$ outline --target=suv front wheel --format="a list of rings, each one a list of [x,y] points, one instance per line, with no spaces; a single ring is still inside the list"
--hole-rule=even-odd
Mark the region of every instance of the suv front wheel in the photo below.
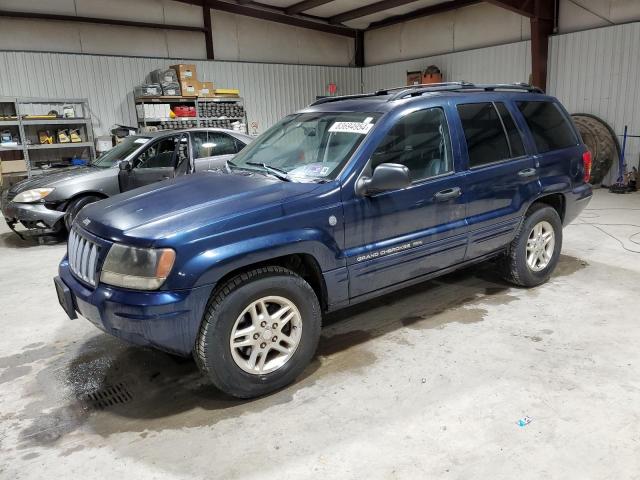
[[[315,352],[320,334],[321,320],[320,306],[316,294],[307,282],[293,272],[282,267],[270,266],[243,273],[231,279],[215,292],[209,304],[202,323],[195,348],[194,356],[200,368],[219,389],[233,396],[244,398],[256,397],[281,388],[294,381],[311,360]]]
[[[537,203],[530,208],[516,236],[510,245],[502,261],[502,265],[505,279],[519,286],[530,287],[540,285],[549,279],[558,262],[562,245],[562,222],[556,210],[545,204]]]

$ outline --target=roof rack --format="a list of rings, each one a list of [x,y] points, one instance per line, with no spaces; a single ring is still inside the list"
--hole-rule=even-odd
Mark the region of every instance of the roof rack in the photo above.
[[[399,90],[389,98],[389,101],[397,100],[410,97],[420,96],[427,93],[446,91],[458,92],[463,91],[485,91],[489,92],[496,91],[523,91],[531,93],[545,93],[540,89],[525,83],[499,84],[475,84],[468,82],[446,82],[444,83],[415,85],[411,86],[393,89],[383,90],[385,92]]]
[[[344,100],[355,99],[369,97],[374,96],[378,93],[367,93],[365,94],[357,94],[337,96],[326,97],[318,99],[310,104],[309,106],[313,106],[331,102],[339,101]]]
[[[378,90],[372,93],[327,97],[317,100],[309,105],[313,106],[331,102],[377,96],[391,95],[388,101],[398,100],[410,97],[420,96],[426,93],[431,93],[447,91],[453,92],[470,91],[485,91],[489,92],[494,91],[523,91],[531,93],[544,93],[543,90],[525,83],[497,84],[476,84],[463,81],[458,82],[447,82],[396,87]]]

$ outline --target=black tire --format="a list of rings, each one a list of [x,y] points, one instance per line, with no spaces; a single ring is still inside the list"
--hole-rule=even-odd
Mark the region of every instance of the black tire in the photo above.
[[[536,203],[531,206],[514,239],[509,246],[505,256],[501,259],[503,276],[508,281],[516,285],[526,287],[533,287],[546,282],[550,277],[558,262],[562,246],[562,222],[556,210],[548,205],[541,203]],[[528,266],[526,249],[529,236],[534,226],[543,221],[547,221],[552,226],[555,237],[555,246],[550,260],[546,267],[539,271],[534,271]]]
[[[66,209],[64,217],[64,224],[67,231],[70,232],[73,221],[82,208],[88,204],[93,203],[102,199],[102,198],[97,196],[91,195],[87,195],[75,199],[70,202]]]
[[[268,266],[243,273],[231,279],[214,292],[205,312],[194,350],[194,356],[199,367],[217,388],[230,395],[241,398],[252,398],[272,392],[292,383],[312,359],[317,347],[321,328],[321,310],[316,294],[307,282],[290,270],[275,266]],[[293,302],[300,313],[302,320],[301,338],[295,351],[286,363],[272,373],[260,374],[248,373],[239,366],[233,358],[229,341],[235,322],[243,311],[254,301],[266,296],[281,296]]]
[[[601,183],[611,168],[614,163],[617,163],[620,155],[620,145],[615,133],[609,125],[603,120],[596,116],[589,114],[577,113],[579,114],[572,114],[572,119],[580,133],[583,140],[592,155],[592,163],[590,183],[596,185]]]

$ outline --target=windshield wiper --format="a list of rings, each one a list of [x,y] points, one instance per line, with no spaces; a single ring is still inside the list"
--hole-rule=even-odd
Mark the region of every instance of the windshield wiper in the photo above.
[[[270,166],[260,162],[246,162],[247,165],[257,166],[261,167],[266,171],[270,173],[281,180],[290,182],[292,181],[288,174],[288,172],[282,169],[276,167]]]

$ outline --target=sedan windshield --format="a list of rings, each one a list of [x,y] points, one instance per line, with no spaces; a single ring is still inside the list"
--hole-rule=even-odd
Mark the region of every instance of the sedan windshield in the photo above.
[[[334,179],[373,126],[381,114],[375,113],[349,112],[314,112],[293,115],[286,117],[254,141],[237,155],[230,164],[232,168],[236,167],[248,170],[261,171],[277,176],[284,176],[293,181],[310,182]]]
[[[100,155],[95,161],[91,163],[92,166],[102,168],[109,168],[115,166],[117,162],[126,159],[131,154],[149,141],[150,137],[129,136],[116,146]]]

